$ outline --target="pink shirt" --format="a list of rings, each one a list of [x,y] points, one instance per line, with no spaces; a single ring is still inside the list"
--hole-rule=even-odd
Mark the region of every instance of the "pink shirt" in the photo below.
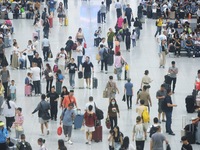
[[[115,61],[114,66],[117,68],[121,68],[122,66],[121,60],[122,61],[123,60],[122,56],[115,56]]]
[[[7,20],[5,21],[6,25],[12,26],[12,24],[11,20]]]
[[[121,17],[120,16],[117,20],[117,22],[118,28],[122,28],[123,22],[123,18]]]
[[[21,126],[23,125],[24,119],[23,115],[19,116],[20,115],[16,115],[15,118],[15,124]]]

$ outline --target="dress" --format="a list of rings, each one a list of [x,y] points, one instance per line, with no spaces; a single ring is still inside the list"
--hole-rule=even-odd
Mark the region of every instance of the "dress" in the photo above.
[[[14,68],[18,68],[19,64],[18,58],[19,50],[17,47],[13,47],[12,56],[12,61],[11,66]]]

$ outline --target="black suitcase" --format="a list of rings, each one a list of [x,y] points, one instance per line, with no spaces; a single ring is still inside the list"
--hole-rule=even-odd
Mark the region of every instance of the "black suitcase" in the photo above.
[[[107,63],[108,66],[112,66],[114,62],[114,55],[112,54],[110,54],[108,58]]]
[[[185,131],[185,135],[187,138],[189,143],[191,144],[195,144],[196,138],[195,140],[196,126],[195,124],[189,124],[187,125],[186,125],[184,129]]]
[[[83,78],[83,72],[81,71],[78,72],[78,77],[79,79]]]
[[[97,16],[97,23],[101,23],[101,15],[100,11],[98,11]]]
[[[158,17],[157,13],[152,13],[152,17],[153,19],[157,19],[157,15]]]
[[[96,88],[97,90],[98,84],[98,79],[95,77],[93,77],[93,89]]]
[[[165,75],[164,79],[165,77],[165,81],[163,81],[167,84],[171,85],[171,77],[169,75]]]
[[[188,113],[193,113],[195,110],[195,105],[194,107],[195,103],[195,99],[194,96],[190,95],[189,95],[185,98],[186,108],[186,109]]]

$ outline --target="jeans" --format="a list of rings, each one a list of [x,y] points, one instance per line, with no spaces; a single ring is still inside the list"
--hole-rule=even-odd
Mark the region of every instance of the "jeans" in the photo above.
[[[10,93],[11,99],[12,100],[16,100],[16,93]]]
[[[159,35],[161,35],[161,33],[162,27],[158,26],[157,25],[157,30],[155,34],[155,38],[159,32]]]
[[[48,39],[49,35],[49,30],[43,30],[44,34],[44,37],[45,35]]]
[[[7,128],[11,128],[13,124],[13,123],[15,120],[14,116],[12,117],[5,117],[6,119],[6,126]]]
[[[171,133],[172,133],[171,127],[172,121],[172,112],[165,112],[166,116],[166,132]]]
[[[55,121],[57,118],[58,106],[57,102],[52,102],[54,103],[50,103],[51,108],[50,111],[51,115],[51,119],[52,121],[54,117]]]
[[[23,58],[19,58],[20,65],[21,64],[23,64],[19,66],[21,66],[20,69],[21,69],[25,68],[25,60]],[[21,67],[22,67],[23,68],[21,68]]]
[[[141,20],[143,18],[143,14],[141,13],[136,14],[138,15],[138,19]]]
[[[67,9],[68,9],[68,0],[63,0],[64,4],[64,8]]]
[[[177,78],[171,78],[170,85],[172,84],[173,81],[172,91],[174,92],[176,83]]]
[[[136,40],[134,39],[132,39],[132,47],[135,47],[136,45]]]
[[[8,95],[7,96],[8,92],[7,94],[8,90],[8,82],[3,82],[2,85],[3,83],[4,91],[5,91],[4,94],[4,98],[6,99]]]
[[[108,43],[108,47],[111,51],[113,48],[113,41],[111,42],[106,42]]]
[[[122,14],[122,12],[121,8],[117,8],[116,10],[117,16],[118,19]]]
[[[117,79],[120,80],[121,80],[122,68],[121,66],[120,68],[116,68],[117,72]]]
[[[35,94],[40,94],[41,93],[40,90],[40,80],[36,81],[33,81],[34,88],[35,90]]]
[[[28,56],[29,64],[30,62],[30,67],[32,67],[33,55],[32,56]]]
[[[83,56],[77,56],[77,66],[79,71],[79,66],[82,65],[82,60]]]
[[[107,60],[101,60],[101,71],[103,71],[103,67],[105,63],[105,71],[107,71]]]
[[[114,142],[114,150],[119,150],[121,146],[122,145],[118,142]]]
[[[141,38],[140,37],[140,29],[141,28],[137,27],[136,26],[135,31],[137,35],[137,39]]]
[[[46,80],[47,83],[46,88],[46,93],[49,93],[51,89],[52,85],[53,79],[49,80]]]
[[[127,19],[129,28],[131,27],[131,15],[127,15]]]
[[[136,149],[139,150],[144,150],[144,145],[145,141],[136,141]]]
[[[117,116],[115,117],[109,117],[111,125],[111,130],[113,130],[116,125],[117,127]]]
[[[193,51],[193,56],[195,53],[195,52],[193,48],[191,47],[186,46],[185,48],[187,52],[188,57],[191,57],[191,51]]]
[[[43,47],[43,54],[44,60],[48,61],[46,60],[48,60],[49,51],[49,47]]]
[[[106,15],[105,13],[101,13],[102,24],[104,21],[105,23]]]
[[[126,96],[127,98],[127,106],[128,108],[132,108],[132,95],[128,95]]]
[[[71,87],[74,87],[75,85],[75,73],[69,73],[69,82]]]

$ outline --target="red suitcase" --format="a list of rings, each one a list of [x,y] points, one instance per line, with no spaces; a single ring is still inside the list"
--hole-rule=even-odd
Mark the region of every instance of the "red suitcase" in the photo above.
[[[49,17],[49,23],[51,29],[53,26],[53,17]]]
[[[32,96],[31,87],[30,85],[26,85],[25,88],[25,96]]]
[[[101,141],[102,143],[102,126],[97,126],[96,125],[95,130],[92,134],[92,140],[94,140],[96,142],[100,142]]]

